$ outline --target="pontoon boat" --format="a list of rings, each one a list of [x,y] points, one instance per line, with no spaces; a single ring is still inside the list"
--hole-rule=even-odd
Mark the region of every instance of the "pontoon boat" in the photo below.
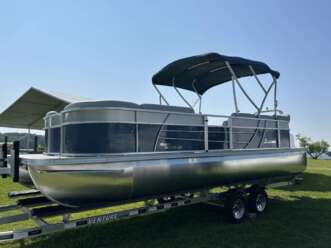
[[[277,105],[277,80],[280,74],[261,62],[235,57],[225,56],[215,53],[201,55],[185,58],[172,62],[153,76],[152,82],[159,95],[159,104],[145,104],[139,105],[131,102],[109,101],[82,102],[70,104],[61,113],[51,112],[45,118],[45,130],[47,139],[47,149],[45,154],[21,156],[21,165],[27,167],[35,186],[49,199],[64,206],[79,207],[124,202],[188,192],[225,185],[225,186],[275,182],[291,178],[303,172],[306,166],[306,156],[303,150],[290,148],[289,116],[282,114]],[[232,82],[235,111],[231,116],[201,114],[202,96],[208,89],[227,82]],[[254,77],[264,94],[260,104],[255,103],[245,90],[239,79],[248,76]],[[172,86],[188,107],[170,106],[159,86]],[[252,114],[240,113],[236,95],[239,88],[257,111]],[[181,88],[197,94],[198,105],[190,103],[180,91]],[[271,114],[263,112],[267,97],[273,93],[274,105]],[[272,83],[267,87],[257,77],[261,74],[271,74]]]

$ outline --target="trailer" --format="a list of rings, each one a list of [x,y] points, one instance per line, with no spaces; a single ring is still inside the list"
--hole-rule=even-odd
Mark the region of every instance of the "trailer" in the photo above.
[[[141,199],[143,206],[115,212],[110,212],[85,218],[75,219],[70,218],[72,214],[93,209],[75,209],[55,204],[41,194],[37,191],[23,191],[8,195],[12,198],[26,196],[17,200],[15,204],[6,205],[0,206],[0,225],[8,224],[26,220],[32,220],[36,225],[36,227],[11,230],[0,232],[0,243],[21,240],[24,242],[24,239],[51,234],[57,232],[81,228],[102,223],[107,223],[152,214],[156,214],[171,209],[202,203],[212,203],[224,208],[227,220],[232,223],[239,223],[243,221],[247,218],[254,218],[264,212],[268,207],[269,202],[266,189],[271,188],[295,185],[301,181],[300,175],[290,178],[279,179],[274,184],[272,180],[268,180],[257,182],[249,182],[239,185],[231,185],[227,190],[213,194],[209,189],[205,189],[195,192],[180,192],[176,195],[160,196],[158,198],[146,199]],[[61,217],[61,221],[54,223],[47,222],[46,217]],[[20,213],[7,216],[1,214],[11,210],[19,210]],[[99,206],[99,209],[105,207],[110,206]],[[28,197],[32,194],[37,196]]]

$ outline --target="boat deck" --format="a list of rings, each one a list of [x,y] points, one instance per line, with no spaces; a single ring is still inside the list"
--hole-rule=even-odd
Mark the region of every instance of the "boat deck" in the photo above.
[[[161,159],[191,158],[211,157],[218,156],[226,156],[245,155],[269,153],[303,152],[305,150],[301,148],[259,148],[255,149],[251,149],[217,150],[205,152],[206,151],[200,151],[162,152],[140,153],[129,153],[109,155],[89,156],[82,156],[78,157],[68,156],[55,155],[39,154],[26,154],[20,155],[21,163],[25,165],[32,165],[53,164],[58,164],[85,163],[106,163],[110,162],[133,161]]]

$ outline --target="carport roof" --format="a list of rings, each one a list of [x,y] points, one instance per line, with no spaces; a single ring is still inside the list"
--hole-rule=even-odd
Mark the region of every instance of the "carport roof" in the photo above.
[[[52,111],[61,111],[67,104],[75,102],[84,101],[89,100],[87,99],[78,97],[66,96],[61,94],[48,92],[32,87],[28,90],[12,104],[5,110],[0,114],[0,127],[19,128],[43,129],[44,125],[43,118],[47,112]]]

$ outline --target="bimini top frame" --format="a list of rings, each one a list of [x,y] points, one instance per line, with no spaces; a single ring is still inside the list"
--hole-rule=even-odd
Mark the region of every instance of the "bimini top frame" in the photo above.
[[[269,66],[264,63],[237,57],[226,56],[215,53],[210,53],[201,55],[189,57],[174,61],[166,66],[153,76],[152,81],[154,87],[158,92],[160,100],[160,104],[162,104],[162,100],[169,105],[168,102],[156,85],[172,86],[187,105],[193,109],[199,100],[199,111],[201,114],[201,108],[202,96],[206,91],[215,86],[232,80],[233,95],[236,113],[239,112],[236,93],[236,85],[237,85],[256,110],[258,115],[261,113],[266,99],[273,87],[274,89],[274,108],[272,111],[277,115],[277,87],[277,79],[281,76],[279,72],[272,70]],[[253,76],[265,94],[260,104],[255,103],[240,83],[239,78],[248,76]],[[188,90],[196,93],[198,97],[197,101],[193,104],[190,104],[181,93],[178,88]],[[271,74],[273,80],[269,87],[265,88],[259,79],[257,75],[267,73]]]

